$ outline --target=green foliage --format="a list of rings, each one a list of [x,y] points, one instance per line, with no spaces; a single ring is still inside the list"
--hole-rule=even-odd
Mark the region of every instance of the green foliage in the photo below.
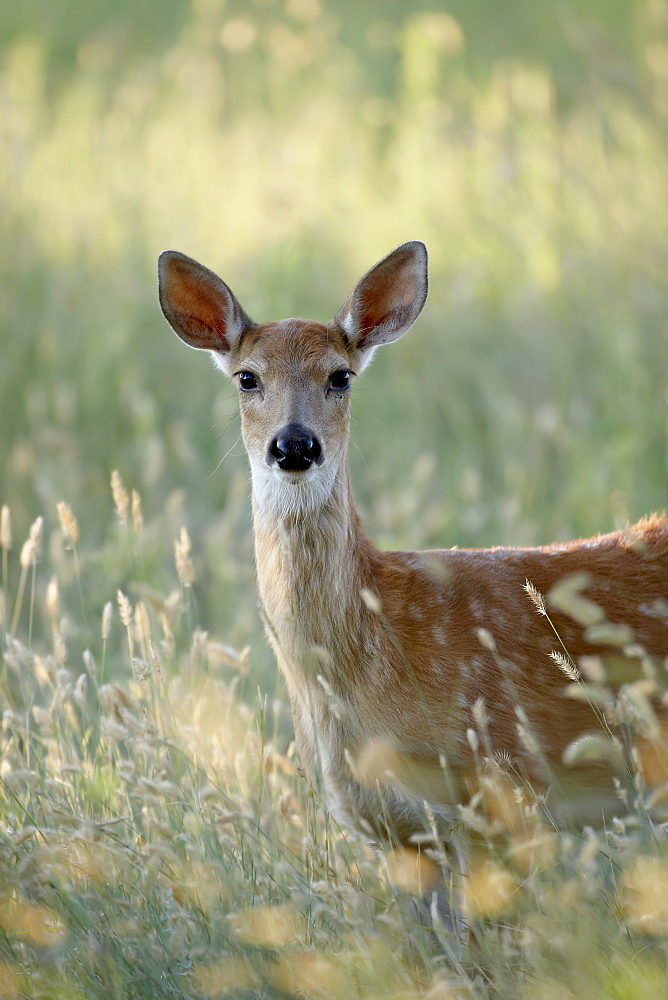
[[[43,555],[38,524],[18,558],[4,559],[5,569],[21,571],[5,617],[27,624],[4,635],[0,785],[0,996],[8,998],[249,998],[326,997],[330,1000],[489,1000],[493,998],[645,1000],[664,996],[668,958],[668,859],[663,828],[666,786],[649,796],[637,771],[634,790],[620,799],[620,815],[605,835],[561,833],[540,820],[531,799],[505,800],[503,769],[484,771],[487,790],[506,811],[506,831],[480,809],[480,795],[459,811],[459,838],[474,832],[476,852],[461,889],[472,934],[461,944],[422,896],[435,877],[448,877],[452,860],[433,844],[433,817],[426,803],[420,855],[406,850],[375,855],[361,836],[339,827],[297,765],[284,698],[249,697],[249,655],[194,627],[192,548],[186,533],[178,535],[175,565],[161,573],[167,594],[147,589],[137,601],[112,591],[89,648],[81,652],[81,635],[90,635],[76,591],[56,584],[76,568],[77,523],[61,505],[61,532],[71,550],[51,544],[51,555]],[[650,682],[665,699],[665,684],[648,660],[643,681],[628,685],[616,703],[602,668],[586,688],[591,700],[605,700],[641,729],[656,724],[645,693]],[[138,579],[152,525],[142,525],[135,497],[134,518],[108,546],[120,564],[130,562]],[[666,773],[666,742],[656,739],[648,756],[636,759],[656,777]],[[124,487],[115,479],[116,510],[125,512]],[[602,728],[597,755],[609,756],[608,738]],[[81,570],[81,593],[86,592],[94,565]]]

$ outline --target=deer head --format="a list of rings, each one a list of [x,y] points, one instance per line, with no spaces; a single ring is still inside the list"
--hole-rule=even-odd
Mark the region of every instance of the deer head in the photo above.
[[[236,381],[239,389],[242,435],[250,462],[255,505],[276,514],[302,514],[326,504],[346,453],[349,428],[349,394],[353,378],[365,370],[378,346],[397,340],[410,328],[422,309],[427,295],[427,252],[423,243],[416,241],[404,243],[379,262],[359,281],[336,316],[326,324],[294,318],[260,325],[250,319],[226,284],[214,273],[178,251],[165,251],[159,257],[159,296],[164,315],[178,336],[191,347],[210,351],[217,366]]]

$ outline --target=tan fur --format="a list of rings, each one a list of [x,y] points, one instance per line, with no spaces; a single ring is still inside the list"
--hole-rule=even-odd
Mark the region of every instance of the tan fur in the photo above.
[[[331,325],[294,319],[258,326],[249,321],[221,279],[213,305],[211,272],[198,284],[196,265],[170,251],[161,258],[161,301],[170,322],[186,342],[219,352],[218,363],[230,374],[249,369],[261,380],[262,392],[241,395],[242,432],[253,475],[253,511],[258,583],[267,632],[286,682],[302,761],[310,774],[320,768],[328,806],[337,816],[405,841],[423,825],[423,798],[445,817],[467,794],[468,780],[477,767],[466,730],[478,730],[482,756],[502,751],[510,756],[515,774],[557,794],[570,780],[561,760],[565,748],[578,736],[601,727],[590,704],[565,697],[568,680],[548,654],[565,649],[575,663],[583,655],[602,657],[616,683],[639,677],[642,650],[657,658],[668,655],[668,520],[657,515],[625,531],[543,548],[388,552],[377,550],[364,534],[352,497],[347,460],[349,424],[348,394],[327,391],[328,377],[340,368],[361,372],[375,347],[406,332],[426,295],[426,263],[417,244],[406,244],[365,276]],[[268,443],[281,427],[294,421],[307,425],[323,444],[323,464],[303,472],[280,472],[267,461]],[[580,573],[573,614],[567,612],[554,587]],[[612,792],[611,776],[605,769],[588,768],[584,779],[599,783],[599,791]],[[523,589],[527,580],[544,596],[549,617],[539,614]],[[629,636],[600,628],[605,623],[629,625]],[[173,269],[177,309],[170,310],[170,273]],[[533,737],[539,742],[543,758],[526,750]],[[481,726],[480,704],[481,698],[489,725]],[[195,275],[184,289],[184,273]],[[193,315],[184,318],[183,303]]]

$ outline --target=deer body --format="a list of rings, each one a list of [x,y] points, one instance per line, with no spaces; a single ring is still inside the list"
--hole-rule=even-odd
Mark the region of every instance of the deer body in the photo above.
[[[668,521],[656,516],[625,532],[543,548],[393,552],[379,551],[365,536],[353,500],[347,460],[349,382],[367,366],[376,347],[400,337],[418,316],[426,296],[426,253],[422,244],[408,242],[365,274],[335,319],[328,325],[293,319],[259,326],[249,319],[224,282],[186,256],[168,250],[160,258],[160,298],[167,319],[186,344],[211,351],[218,366],[239,382],[243,437],[250,461],[257,575],[266,628],[287,685],[297,739],[305,769],[321,773],[327,805],[336,816],[405,842],[424,825],[423,799],[447,820],[477,766],[469,730],[476,727],[474,705],[484,703],[486,716],[481,753],[507,753],[518,776],[546,785],[561,780],[563,750],[579,735],[599,725],[591,705],[563,697],[567,681],[549,655],[565,647],[571,659],[599,654],[627,681],[643,655],[668,656]],[[539,616],[523,590],[527,580],[545,596],[563,579],[575,581],[562,604]],[[390,765],[379,769],[368,756],[371,747],[386,748]],[[526,751],[533,739],[542,747],[539,756]]]

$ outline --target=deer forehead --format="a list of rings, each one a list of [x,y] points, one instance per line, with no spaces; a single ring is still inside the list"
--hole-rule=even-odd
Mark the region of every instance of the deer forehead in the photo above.
[[[287,319],[253,328],[244,335],[233,359],[233,364],[236,369],[243,365],[251,366],[257,374],[266,377],[299,377],[303,379],[319,379],[327,376],[336,369],[351,363],[351,355],[343,330],[310,321],[295,319]]]

